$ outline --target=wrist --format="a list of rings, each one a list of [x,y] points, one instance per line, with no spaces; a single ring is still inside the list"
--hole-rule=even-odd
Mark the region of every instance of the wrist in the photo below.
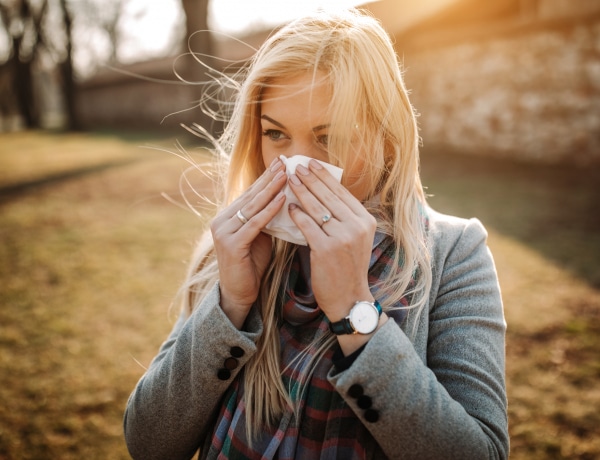
[[[348,314],[348,315],[337,321],[330,321],[330,331],[337,335],[356,334],[367,335],[372,333],[377,329],[382,311],[380,304],[376,301],[361,300],[355,302]]]
[[[252,306],[252,304],[239,303],[232,300],[230,296],[225,292],[220,285],[220,299],[219,304],[221,309],[234,326],[238,329],[241,330],[248,314]]]
[[[357,294],[355,293],[345,297],[344,299],[340,298],[337,301],[335,305],[329,303],[326,312],[327,317],[331,323],[339,321],[348,316],[355,303],[358,301],[364,301],[372,303],[376,301],[371,293],[368,289],[365,291]]]
[[[353,353],[360,348],[370,341],[370,340],[384,324],[388,321],[389,317],[383,312],[379,319],[379,322],[376,329],[372,333],[365,335],[360,334],[356,334],[338,335],[337,338],[341,350],[344,356],[348,356]]]

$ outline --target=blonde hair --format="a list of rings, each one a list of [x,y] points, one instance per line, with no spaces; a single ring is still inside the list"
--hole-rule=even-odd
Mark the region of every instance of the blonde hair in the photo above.
[[[384,310],[399,308],[401,298],[410,299],[409,308],[421,309],[426,302],[431,282],[431,269],[423,216],[426,202],[419,175],[417,122],[402,77],[400,66],[390,39],[377,21],[363,12],[352,9],[344,12],[330,13],[322,12],[294,21],[273,34],[263,45],[240,75],[242,79],[237,89],[237,98],[226,130],[216,146],[224,161],[226,176],[221,202],[223,207],[229,204],[253,183],[265,169],[261,153],[260,103],[266,86],[284,83],[286,78],[309,72],[328,83],[332,91],[328,150],[330,162],[346,169],[356,158],[355,152],[365,152],[361,177],[344,178],[344,183],[360,181],[370,191],[364,202],[373,206],[378,215],[378,230],[392,237],[395,243],[392,268],[376,287],[383,294],[382,303]],[[279,342],[281,290],[295,247],[280,240],[273,240],[273,262],[264,277],[256,304],[264,325],[264,331],[257,343],[258,351],[244,367],[246,425],[255,433],[265,424],[275,424],[286,408],[295,406],[282,381]],[[194,255],[185,287],[184,308],[190,313],[218,280],[217,261],[209,232],[207,232]],[[330,337],[326,343],[313,344],[322,353],[335,339]],[[309,366],[300,379],[306,384],[313,366]]]

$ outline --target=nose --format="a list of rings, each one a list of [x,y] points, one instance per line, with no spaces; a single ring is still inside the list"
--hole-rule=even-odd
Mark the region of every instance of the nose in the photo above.
[[[289,154],[286,152],[286,157],[290,157],[296,155],[301,155],[315,159],[323,160],[327,158],[327,152],[316,143],[314,137],[311,137],[305,140],[301,141],[294,142],[294,144],[291,148]]]

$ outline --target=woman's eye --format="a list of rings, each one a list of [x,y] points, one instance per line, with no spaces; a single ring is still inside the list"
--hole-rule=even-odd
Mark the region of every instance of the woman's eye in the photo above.
[[[328,146],[328,135],[326,134],[321,135],[317,136],[317,141],[322,147],[327,148]]]
[[[284,139],[286,138],[282,131],[274,129],[267,129],[262,132],[263,136],[267,137],[271,140],[275,141]]]

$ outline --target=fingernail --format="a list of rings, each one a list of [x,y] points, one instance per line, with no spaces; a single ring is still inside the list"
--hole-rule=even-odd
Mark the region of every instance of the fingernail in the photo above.
[[[271,172],[274,172],[281,168],[281,167],[283,164],[279,158],[275,158],[272,162],[269,169],[270,169]]]
[[[319,170],[323,169],[323,167],[319,161],[312,159],[309,161],[309,165],[313,168],[317,170]]]
[[[289,181],[293,183],[295,185],[301,185],[301,182],[298,177],[294,174],[293,174],[289,177]]]
[[[303,175],[307,175],[309,174],[309,170],[305,167],[302,165],[298,165],[296,168],[296,172],[299,174]]]
[[[285,174],[284,171],[280,171],[273,177],[272,181],[277,181],[282,178]]]

